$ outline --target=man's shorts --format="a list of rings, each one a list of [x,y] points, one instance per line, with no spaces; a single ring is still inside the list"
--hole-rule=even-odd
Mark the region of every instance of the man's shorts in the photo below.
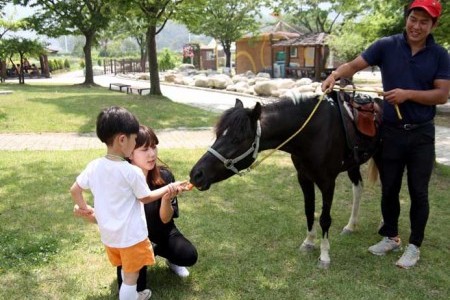
[[[105,246],[108,257],[113,266],[122,266],[122,270],[127,273],[131,273],[138,272],[144,266],[148,265],[152,265],[155,263],[155,259],[152,246],[148,238],[130,247],[124,248],[114,248]]]

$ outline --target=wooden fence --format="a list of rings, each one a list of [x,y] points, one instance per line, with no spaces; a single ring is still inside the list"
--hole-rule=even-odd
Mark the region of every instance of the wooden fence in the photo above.
[[[142,68],[140,60],[124,59],[119,60],[113,59],[104,59],[103,61],[104,73],[107,74],[116,74],[120,73],[124,74],[128,73],[145,72],[149,72],[149,70],[148,63],[145,64],[145,68]]]

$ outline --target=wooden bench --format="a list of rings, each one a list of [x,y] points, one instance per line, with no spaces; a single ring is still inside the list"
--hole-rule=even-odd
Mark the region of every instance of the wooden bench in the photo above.
[[[133,94],[133,91],[137,91],[139,95],[142,95],[142,91],[149,90],[150,92],[150,88],[148,87],[144,88],[146,87],[138,87],[128,86],[127,89],[127,95],[128,93]]]
[[[112,86],[117,86],[120,90],[120,92],[122,92],[122,88],[127,88],[127,89],[132,85],[120,83],[110,83],[109,88],[111,90],[112,90]]]

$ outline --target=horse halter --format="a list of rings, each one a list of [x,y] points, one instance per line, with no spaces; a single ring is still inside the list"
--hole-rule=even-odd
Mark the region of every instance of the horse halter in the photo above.
[[[240,172],[235,166],[235,164],[244,159],[249,155],[252,154],[252,157],[256,160],[258,154],[260,138],[261,136],[261,127],[260,122],[261,121],[257,120],[257,126],[255,139],[254,141],[249,149],[239,156],[233,159],[228,159],[221,155],[221,154],[211,147],[209,147],[207,151],[211,153],[212,154],[224,164],[225,168],[226,168],[234,172],[235,174],[242,175],[245,173],[244,171]]]

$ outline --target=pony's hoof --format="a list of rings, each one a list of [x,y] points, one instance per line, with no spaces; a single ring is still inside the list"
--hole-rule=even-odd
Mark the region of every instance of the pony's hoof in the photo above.
[[[309,253],[315,250],[315,246],[314,244],[310,244],[302,243],[302,244],[299,248],[300,251],[305,253]]]
[[[324,261],[319,258],[318,263],[318,268],[320,269],[322,269],[326,270],[330,268],[330,261]]]
[[[354,231],[345,227],[344,227],[340,234],[343,235],[349,235],[353,234]]]

